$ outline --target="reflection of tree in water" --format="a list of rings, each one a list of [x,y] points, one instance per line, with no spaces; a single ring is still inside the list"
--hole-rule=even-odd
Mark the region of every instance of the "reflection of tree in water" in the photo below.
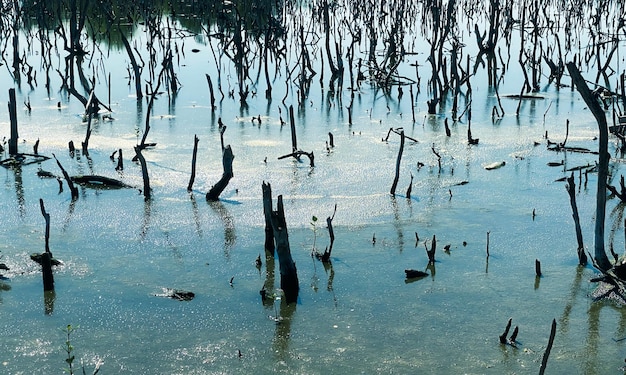
[[[4,282],[0,276],[0,291],[10,291],[11,289],[11,285],[9,284]],[[0,303],[2,303],[1,293],[0,296]]]
[[[297,303],[286,304],[288,303],[281,299],[280,304],[280,313],[277,319],[273,344],[273,350],[279,360],[285,360],[287,359],[289,340],[291,332],[291,324],[293,316],[296,310]]]
[[[148,199],[144,200],[144,215],[141,230],[140,238],[142,241],[145,240],[148,230],[151,224],[151,199]]]
[[[625,227],[621,224],[624,224],[624,210],[626,207],[626,203],[621,201],[610,211],[609,216],[612,222],[611,229],[609,233],[609,239],[610,249],[613,254],[614,251],[613,246],[615,237],[618,232]],[[625,234],[625,240],[626,238],[626,232]]]
[[[54,310],[54,305],[56,298],[56,294],[54,290],[49,290],[51,291],[44,291],[44,309],[45,315],[49,315],[53,314]]]
[[[198,236],[198,237],[202,238],[203,234],[200,222],[200,218],[198,208],[197,202],[194,195],[190,193],[190,196],[192,204],[192,208],[193,216],[196,228],[196,232]]]
[[[24,217],[25,213],[25,204],[23,184],[22,173],[22,167],[18,162],[10,168],[14,171],[15,178],[15,182],[14,182],[17,200],[19,213],[20,217]]]
[[[209,201],[208,203],[215,213],[217,213],[223,224],[224,228],[224,253],[227,259],[230,255],[230,251],[234,245],[236,241],[236,235],[234,223],[234,219],[222,201]]]

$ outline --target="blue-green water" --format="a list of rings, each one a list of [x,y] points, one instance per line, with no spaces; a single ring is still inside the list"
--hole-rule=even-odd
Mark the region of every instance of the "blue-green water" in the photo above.
[[[345,109],[351,94],[345,89],[333,97],[314,78],[307,104],[299,108],[292,86],[286,104],[295,106],[299,148],[316,153],[314,169],[306,160],[276,159],[292,150],[289,126],[281,126],[280,118],[288,120],[284,90],[277,79],[271,105],[263,98],[264,84],[259,83],[246,111],[241,111],[237,96],[223,99],[213,116],[204,74],[218,75],[209,46],[186,39],[186,54],[176,68],[182,88],[173,103],[164,93],[155,103],[148,140],[158,146],[145,151],[154,197],[146,203],[138,189],[102,190],[81,187],[77,201],[53,179],[39,179],[37,168],[61,174],[53,160],[16,169],[2,169],[0,248],[3,262],[11,268],[0,283],[0,372],[10,374],[60,374],[65,365],[63,328],[69,324],[80,327],[71,336],[77,360],[84,361],[88,373],[101,360],[104,374],[376,373],[537,373],[547,343],[552,319],[557,320],[557,334],[547,369],[555,373],[619,373],[623,364],[626,323],[621,308],[591,299],[593,267],[577,268],[575,232],[565,183],[554,181],[569,174],[563,169],[595,163],[596,155],[546,151],[545,132],[553,142],[565,139],[565,119],[570,119],[568,145],[597,149],[597,125],[576,91],[545,85],[539,94],[546,99],[525,101],[516,117],[517,100],[501,99],[506,113],[500,121],[492,122],[491,109],[498,103],[482,69],[472,79],[472,134],[480,144],[467,145],[467,120],[452,122],[449,99],[436,115],[427,115],[425,82],[415,100],[416,119],[413,123],[408,88],[400,100],[395,89],[388,97],[365,82],[355,96],[351,126]],[[124,50],[95,55],[112,75],[112,121],[95,121],[88,155],[69,156],[66,142],[80,144],[85,134],[81,104],[58,89],[60,82],[53,76],[50,96],[42,87],[15,86],[6,69],[0,72],[0,94],[8,101],[7,88],[17,87],[19,104],[30,100],[32,112],[19,105],[20,151],[29,152],[38,138],[40,154],[55,154],[70,174],[100,174],[141,187],[141,168],[130,159],[143,130],[147,103],[137,104],[132,86],[127,85]],[[279,270],[263,256],[264,229],[261,182],[271,182],[274,196],[283,194],[291,247],[301,286],[298,305],[284,306],[279,299],[264,306],[258,290],[279,288]],[[54,269],[56,293],[46,304],[39,267],[28,255],[44,250],[44,221],[38,204],[41,197],[51,217],[50,249],[64,264]],[[585,245],[593,249],[596,174],[575,181]],[[203,196],[223,173],[217,116],[226,124],[225,142],[234,148],[234,176],[219,202],[208,203]],[[389,195],[399,144],[397,134],[382,142],[390,127],[403,127],[406,134],[418,140],[405,145],[397,196]],[[437,235],[437,260],[428,277],[412,282],[405,281],[405,268],[426,270],[427,258],[423,243]],[[330,267],[310,257],[314,243],[320,252],[330,243],[324,221],[338,205],[333,224],[336,238]],[[513,63],[499,87],[500,94],[518,93],[522,81]],[[509,317],[519,327],[518,348],[497,342]],[[200,138],[195,191],[187,193],[194,133]],[[187,303],[159,297],[165,287],[193,291],[197,296]],[[609,213],[606,233],[615,225],[614,246],[618,254],[624,245],[620,218]],[[118,148],[124,149],[124,171],[118,173],[109,157]],[[0,106],[0,135],[9,137],[9,118],[6,106]],[[106,79],[97,83],[98,96],[106,103]],[[535,278],[535,259],[542,261],[543,278]],[[484,165],[505,160],[503,168],[486,170]],[[404,197],[412,173],[414,177],[411,199]],[[335,147],[327,151],[328,131],[334,134]],[[450,120],[451,137],[444,135],[444,118]],[[441,172],[431,146],[443,156]],[[613,175],[619,176],[621,165],[614,159]],[[320,217],[315,232],[310,223],[313,215]],[[618,203],[611,198],[606,211],[612,212]],[[549,167],[546,163],[563,161],[564,167]],[[259,253],[264,264],[258,269],[254,263]],[[424,54],[410,61],[426,64]],[[430,75],[428,66],[421,66],[421,75]]]

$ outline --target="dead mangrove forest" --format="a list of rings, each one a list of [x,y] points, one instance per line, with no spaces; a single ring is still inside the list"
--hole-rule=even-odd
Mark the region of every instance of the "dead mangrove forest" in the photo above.
[[[521,373],[565,372],[606,373],[623,365],[626,291],[626,239],[624,166],[626,147],[626,67],[623,60],[626,10],[622,2],[475,0],[423,1],[318,0],[306,1],[6,1],[0,2],[0,95],[8,105],[0,107],[0,160],[2,179],[0,198],[0,337],[0,363],[10,373],[51,371],[66,361],[58,347],[68,339],[58,328],[81,326],[71,340],[86,370],[139,373],[341,373],[480,372]]]

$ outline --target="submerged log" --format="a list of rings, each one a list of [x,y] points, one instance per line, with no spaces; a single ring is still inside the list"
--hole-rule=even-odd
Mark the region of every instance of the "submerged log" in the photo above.
[[[89,185],[93,187],[108,188],[132,188],[133,186],[127,184],[119,180],[111,178],[105,176],[95,175],[79,175],[77,176],[72,176],[71,179],[74,182],[83,185]]]
[[[195,293],[188,291],[176,289],[168,288],[163,288],[163,293],[161,294],[156,294],[155,296],[161,297],[165,297],[173,299],[180,301],[191,301],[194,297],[195,299]]]
[[[429,275],[427,272],[419,271],[421,270],[409,269],[405,269],[405,274],[407,279],[423,278]]]

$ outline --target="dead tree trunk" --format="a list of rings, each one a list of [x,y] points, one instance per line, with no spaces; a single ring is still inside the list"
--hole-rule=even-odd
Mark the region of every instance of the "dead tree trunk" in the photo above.
[[[296,266],[291,256],[286,223],[284,213],[283,200],[282,195],[278,195],[277,211],[272,211],[271,215],[271,219],[274,237],[276,242],[276,249],[279,260],[279,266],[281,278],[280,284],[285,296],[285,301],[289,304],[297,301],[299,290],[299,284]]]
[[[151,197],[151,191],[149,177],[146,162],[144,157],[141,151],[142,150],[140,146],[134,146],[134,151],[135,149],[136,156],[140,163],[142,172],[143,182],[143,193],[145,200],[149,200]]]
[[[575,224],[576,235],[578,246],[577,251],[579,259],[579,264],[583,266],[587,264],[587,257],[584,250],[584,246],[577,205],[576,203],[574,175],[573,176],[573,172],[570,177],[567,178],[567,183],[566,188],[570,198],[570,202],[572,209],[574,222]]]
[[[206,199],[209,201],[217,201],[220,195],[226,187],[233,176],[233,169],[232,165],[234,157],[231,146],[227,144],[223,151],[222,159],[223,169],[223,173],[221,178],[210,190],[206,195]]]
[[[586,83],[575,64],[571,62],[566,64],[572,80],[588,107],[592,112],[597,122],[599,130],[599,150],[598,173],[598,180],[596,200],[595,244],[594,245],[594,256],[596,263],[601,270],[605,271],[611,268],[611,264],[605,252],[604,236],[604,232],[606,209],[606,190],[608,171],[608,165],[610,157],[608,150],[608,128],[605,114],[596,97],[593,96]]]
[[[50,215],[45,211],[44,203],[42,199],[40,199],[40,206],[41,212],[45,220],[46,225],[45,230],[45,252],[41,256],[42,273],[43,281],[43,285],[44,291],[50,291],[54,290],[54,279],[52,271],[52,255],[49,248],[50,220]]]
[[[294,153],[298,150],[297,143],[297,139],[295,125],[295,121],[294,117],[293,106],[290,106],[289,110],[290,124],[291,133],[292,145],[292,153]]]
[[[188,192],[191,192],[195,178],[196,168],[197,152],[199,139],[198,139],[197,135],[194,135],[194,145],[192,159],[191,174],[189,183],[187,188]]]
[[[88,147],[89,141],[91,134],[91,128],[92,116],[88,108],[87,110],[87,114],[88,118],[87,123],[87,127],[85,139],[81,144],[82,150],[83,155],[88,155]]]
[[[10,119],[10,128],[9,151],[9,155],[14,155],[18,154],[18,124],[17,120],[16,99],[15,89],[10,87],[9,92],[9,100],[8,107]]]
[[[56,157],[54,153],[52,154],[62,172],[63,175],[67,183],[71,193],[72,200],[77,199],[78,197],[78,189],[75,187],[71,178],[67,172],[63,167]]]
[[[271,257],[274,257],[274,252],[275,246],[274,241],[274,237],[271,219],[272,207],[272,199],[271,188],[270,184],[263,182],[262,186],[263,200],[263,209],[265,221],[265,250],[267,255],[271,255]]]
[[[396,190],[399,178],[400,171],[400,167],[403,150],[405,141],[405,137],[403,129],[402,131],[401,129],[400,134],[401,138],[399,152],[397,157],[396,166],[396,170],[395,175],[390,192],[391,195],[395,195]]]
[[[323,263],[329,263],[334,243],[335,237],[332,222],[336,213],[337,205],[335,204],[333,215],[331,217],[327,217],[326,221],[329,234],[330,242],[329,247],[327,247],[324,253],[320,256],[319,257]]]

